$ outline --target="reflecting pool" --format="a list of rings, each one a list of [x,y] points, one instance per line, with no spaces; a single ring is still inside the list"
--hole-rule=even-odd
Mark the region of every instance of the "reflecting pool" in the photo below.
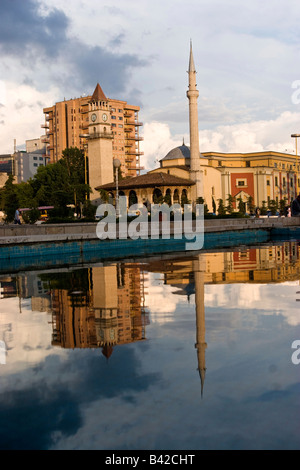
[[[299,429],[300,401],[300,365],[291,357],[300,358],[291,343],[300,339],[299,301],[300,297],[300,250],[297,242],[283,242],[274,245],[238,248],[230,250],[180,254],[124,262],[100,263],[57,270],[32,271],[0,275],[0,449],[17,449],[193,450],[210,449],[300,449]]]

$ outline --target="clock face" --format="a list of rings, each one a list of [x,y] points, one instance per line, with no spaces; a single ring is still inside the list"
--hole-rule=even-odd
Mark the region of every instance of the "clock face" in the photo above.
[[[107,121],[108,118],[106,114],[104,113],[102,116],[103,121]]]
[[[92,114],[91,118],[93,122],[95,122],[97,118],[97,115],[96,114]]]

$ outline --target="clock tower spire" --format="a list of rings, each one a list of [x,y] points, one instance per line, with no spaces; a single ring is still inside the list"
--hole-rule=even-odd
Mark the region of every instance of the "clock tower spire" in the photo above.
[[[111,121],[109,103],[102,89],[98,83],[89,103],[89,127],[88,150],[89,184],[92,191],[90,198],[93,203],[97,204],[97,199],[99,196],[94,188],[113,181],[113,161],[112,144],[113,136],[111,128]]]

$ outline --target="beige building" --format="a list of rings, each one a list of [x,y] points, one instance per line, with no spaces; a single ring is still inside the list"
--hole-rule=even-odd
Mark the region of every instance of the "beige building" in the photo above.
[[[112,159],[116,158],[120,160],[123,176],[136,176],[141,172],[140,157],[143,154],[140,150],[140,141],[144,139],[140,135],[139,130],[143,124],[139,121],[139,114],[140,108],[137,106],[130,105],[125,101],[107,98],[98,83],[93,95],[89,96],[65,100],[50,107],[44,108],[45,122],[41,127],[45,129],[45,135],[42,142],[47,145],[47,153],[50,158],[51,163],[58,161],[61,158],[63,150],[69,147],[77,147],[83,150],[86,142],[81,136],[89,133],[90,122],[90,101],[94,95],[101,96],[101,101],[107,102],[108,111],[111,123],[112,143]]]

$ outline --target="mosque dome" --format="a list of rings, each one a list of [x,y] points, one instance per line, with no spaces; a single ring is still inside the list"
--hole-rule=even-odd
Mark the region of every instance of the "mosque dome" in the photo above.
[[[180,146],[175,148],[168,152],[168,154],[162,159],[163,161],[168,160],[173,160],[185,158],[185,159],[189,159],[190,157],[190,148],[183,143],[184,144]]]

